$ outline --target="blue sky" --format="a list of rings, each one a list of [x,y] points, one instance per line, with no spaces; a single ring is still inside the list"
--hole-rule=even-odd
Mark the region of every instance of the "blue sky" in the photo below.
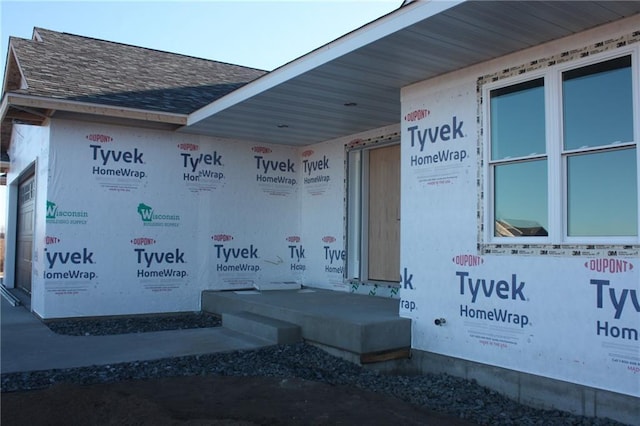
[[[274,69],[398,8],[402,0],[367,0],[339,1],[335,0],[207,1],[110,1],[10,1],[0,0],[1,56],[1,68],[4,72],[9,36],[31,38],[34,26],[53,30],[221,61],[268,70]]]
[[[52,30],[220,61],[267,70],[272,70],[313,50],[398,8],[403,0],[301,0],[165,1],[127,1],[117,0],[108,2],[91,0],[77,1],[12,1],[0,0],[0,80],[3,84],[9,36],[31,39],[34,26]],[[4,228],[5,217],[4,200],[4,187],[0,187],[0,228]]]

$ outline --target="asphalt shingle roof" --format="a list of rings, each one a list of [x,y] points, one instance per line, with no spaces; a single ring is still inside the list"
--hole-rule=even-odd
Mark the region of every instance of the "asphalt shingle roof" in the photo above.
[[[36,28],[34,32],[38,35],[41,41],[11,37],[10,42],[14,49],[28,86],[26,89],[12,90],[14,92],[53,98],[172,113],[189,114],[266,73],[262,70],[112,42]]]

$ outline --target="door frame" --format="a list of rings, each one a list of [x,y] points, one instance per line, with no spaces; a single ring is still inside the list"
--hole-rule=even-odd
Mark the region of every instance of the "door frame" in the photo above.
[[[368,167],[370,150],[395,145],[400,145],[400,134],[382,137],[375,140],[370,140],[365,143],[352,144],[347,146],[345,164],[346,168],[345,191],[345,237],[346,257],[344,277],[346,281],[350,283],[383,285],[393,287],[400,287],[400,271],[398,271],[398,281],[385,281],[369,279],[368,274],[369,269],[368,260],[368,231],[369,227],[368,218],[369,171]],[[398,256],[400,256],[400,247],[401,241],[398,243]]]

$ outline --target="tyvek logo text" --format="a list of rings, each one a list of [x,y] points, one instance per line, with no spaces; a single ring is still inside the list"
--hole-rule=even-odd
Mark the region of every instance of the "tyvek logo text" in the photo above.
[[[94,253],[85,247],[80,251],[52,251],[47,248],[44,249],[47,269],[44,273],[44,278],[48,280],[87,280],[91,281],[97,277],[96,273],[92,271],[85,271],[86,268],[78,269],[74,268],[68,269],[66,268],[75,265],[89,267],[95,263],[93,258]],[[51,271],[61,267],[65,270]]]
[[[464,121],[460,120],[454,115],[451,119],[451,124],[447,123],[443,123],[432,127],[421,128],[417,125],[408,128],[411,148],[418,147],[420,153],[424,152],[427,147],[433,144],[434,146],[443,143],[451,143],[466,137],[463,131]],[[409,164],[413,167],[427,164],[457,162],[461,162],[468,158],[468,152],[464,149],[440,149],[428,155],[411,155]]]
[[[138,179],[142,179],[146,176],[146,172],[126,166],[130,165],[144,165],[143,153],[136,148],[132,151],[126,150],[116,150],[106,149],[99,145],[89,145],[91,152],[91,159],[100,165],[92,167],[92,174],[103,176],[130,177]],[[115,167],[122,164],[122,167]]]
[[[524,292],[526,282],[518,280],[517,274],[511,274],[510,278],[504,279],[471,278],[469,272],[461,271],[457,271],[455,276],[459,277],[459,289],[460,295],[470,294],[471,298],[470,303],[475,304],[481,296],[482,301],[489,300],[494,301],[497,299],[507,301],[515,301],[520,302],[527,301]],[[515,313],[507,309],[499,308],[482,309],[471,307],[466,304],[460,304],[460,317],[516,325],[522,328],[531,323],[527,315]]]
[[[595,286],[596,292],[596,309],[608,309],[613,312],[612,323],[607,320],[604,321],[596,320],[596,334],[599,336],[632,341],[639,341],[640,330],[632,327],[627,327],[619,323],[626,312],[627,319],[640,313],[640,302],[637,289],[633,288],[620,288],[616,289],[612,284],[610,280],[600,279],[591,279],[590,284]]]

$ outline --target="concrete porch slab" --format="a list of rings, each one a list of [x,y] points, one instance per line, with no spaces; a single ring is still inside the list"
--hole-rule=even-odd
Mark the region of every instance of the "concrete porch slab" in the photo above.
[[[201,310],[221,315],[225,313],[244,311],[288,322],[300,326],[303,339],[316,344],[323,345],[359,355],[367,354],[388,352],[411,348],[411,320],[399,317],[399,300],[318,289],[305,288],[300,290],[282,291],[203,291]]]
[[[222,313],[222,325],[231,330],[247,334],[278,344],[287,344],[300,342],[302,340],[300,327],[291,323],[245,311],[236,312]]]

